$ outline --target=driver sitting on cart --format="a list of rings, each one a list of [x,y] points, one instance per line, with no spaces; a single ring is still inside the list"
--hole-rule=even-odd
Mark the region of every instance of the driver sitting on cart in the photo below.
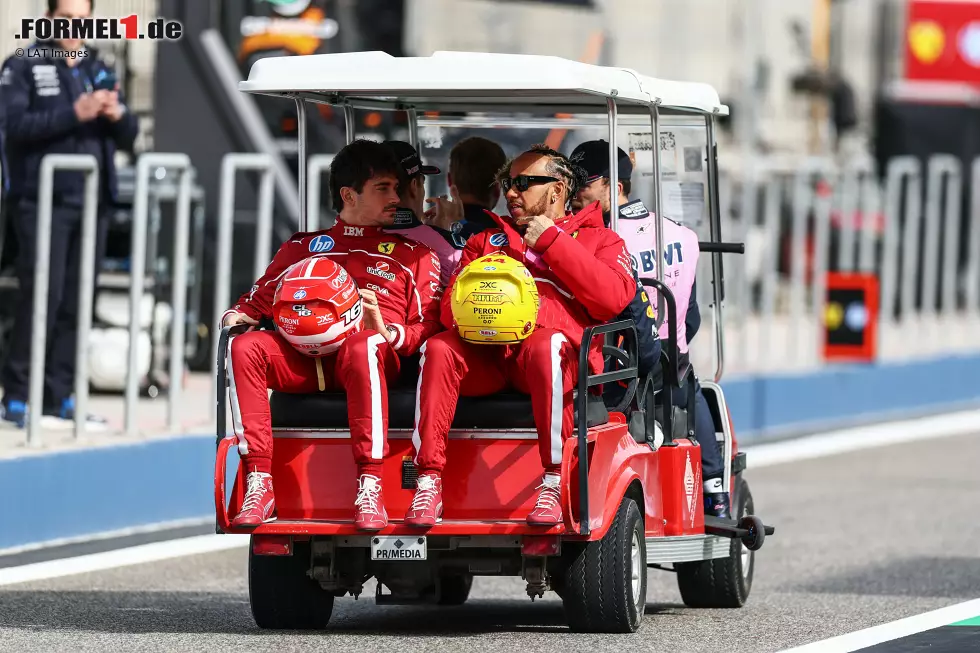
[[[277,284],[293,265],[314,256],[329,257],[356,281],[362,300],[362,330],[346,338],[337,352],[317,359],[302,355],[275,330],[251,331],[232,338],[227,361],[233,423],[246,476],[247,488],[241,512],[232,520],[232,527],[254,527],[274,519],[275,503],[271,473],[273,449],[268,387],[279,392],[308,393],[341,389],[347,392],[350,433],[358,475],[354,525],[362,530],[377,531],[388,525],[381,482],[383,460],[388,453],[387,429],[388,419],[387,387],[399,376],[400,358],[414,355],[426,339],[442,329],[439,319],[439,260],[428,247],[383,230],[394,222],[398,203],[399,162],[385,145],[360,139],[342,148],[331,163],[329,181],[332,201],[339,214],[334,226],[320,231],[294,234],[279,249],[262,278],[222,317],[222,325],[257,325],[263,320],[271,320]],[[306,293],[292,296],[298,301]]]
[[[580,173],[565,155],[539,144],[520,155],[502,169],[497,179],[505,195],[510,217],[491,216],[497,226],[470,237],[442,301],[442,322],[448,328],[423,344],[414,438],[417,449],[416,464],[419,474],[415,499],[405,518],[406,525],[426,527],[435,524],[443,510],[441,475],[446,464],[446,443],[459,396],[483,396],[511,387],[530,396],[544,474],[535,505],[527,517],[529,525],[552,526],[563,521],[560,501],[562,445],[572,435],[574,423],[573,391],[577,374],[578,351],[585,327],[604,323],[620,315],[636,295],[637,286],[624,240],[603,225],[601,207],[597,202],[572,215],[567,209],[580,181]],[[476,344],[464,341],[454,327],[451,301],[453,285],[468,263],[497,252],[521,262],[533,274],[541,302],[533,332],[517,345]],[[592,374],[602,371],[601,339],[594,339],[589,359]]]

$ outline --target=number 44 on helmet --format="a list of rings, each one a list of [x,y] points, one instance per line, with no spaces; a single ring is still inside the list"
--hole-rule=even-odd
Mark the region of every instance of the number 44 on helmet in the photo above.
[[[284,274],[275,292],[272,313],[277,330],[295,349],[306,356],[318,357],[334,353],[348,337],[361,330],[362,316],[362,305],[356,282],[345,269],[326,256],[312,256],[291,266]]]

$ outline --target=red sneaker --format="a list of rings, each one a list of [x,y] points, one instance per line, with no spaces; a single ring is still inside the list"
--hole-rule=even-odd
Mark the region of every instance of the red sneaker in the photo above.
[[[429,473],[418,476],[417,489],[412,504],[405,517],[405,524],[414,527],[430,527],[442,519],[443,507],[441,478],[436,474]]]
[[[271,475],[267,473],[251,472],[246,475],[247,489],[241,511],[231,523],[231,527],[239,527],[254,528],[264,523],[275,521],[275,500]]]
[[[538,486],[540,490],[535,506],[527,517],[527,524],[541,526],[553,526],[562,523],[561,496],[561,476],[556,474],[545,474],[542,485]]]
[[[359,479],[359,490],[355,502],[356,509],[354,523],[358,529],[369,531],[378,531],[384,528],[388,523],[387,513],[384,506],[381,482],[379,478],[366,474],[362,474]]]

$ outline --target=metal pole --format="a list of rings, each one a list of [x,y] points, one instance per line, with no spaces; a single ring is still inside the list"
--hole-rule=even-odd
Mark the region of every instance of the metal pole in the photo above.
[[[967,291],[965,307],[968,315],[975,320],[980,320],[980,156],[973,160],[971,171],[971,180],[970,227],[968,256]]]
[[[272,187],[274,183],[270,168],[264,172],[260,185],[258,200],[256,220],[256,246],[253,264],[253,278],[257,280],[263,275],[271,260],[272,237],[273,233],[273,202]]]
[[[607,98],[608,120],[609,164],[609,180],[611,200],[610,207],[610,227],[614,232],[618,232],[618,177],[617,126],[618,109],[614,97]]]
[[[322,172],[327,171],[335,155],[329,154],[319,154],[310,157],[308,168],[307,200],[308,214],[307,230],[312,232],[321,229],[319,217],[321,201]]]
[[[855,269],[855,245],[858,227],[852,219],[862,209],[861,200],[861,173],[865,171],[864,162],[859,160],[845,166],[841,184],[840,213],[842,220],[840,227],[840,244],[837,259],[837,268],[843,272],[849,272]]]
[[[47,335],[47,326],[51,231],[53,207],[54,174],[56,170],[82,171],[86,176],[80,275],[83,285],[86,280],[85,260],[94,261],[94,218],[97,214],[98,194],[98,162],[93,155],[65,154],[49,154],[42,158],[39,184],[33,302],[32,329],[27,420],[27,444],[31,447],[40,446],[40,419],[42,415]],[[83,406],[76,406],[75,437],[84,426],[87,415]],[[76,388],[81,377],[87,385],[87,369],[76,370]],[[77,334],[81,344],[82,328],[88,330],[88,325],[83,323]],[[93,271],[88,271],[88,285],[92,285]],[[93,233],[91,239],[84,239],[90,229]],[[80,347],[75,359],[85,349]],[[84,333],[86,346],[88,336]],[[80,307],[80,320],[83,314]]]
[[[885,191],[885,234],[881,268],[881,313],[883,321],[894,322],[900,293],[899,286],[898,254],[900,221],[899,214],[902,204],[902,178],[908,176],[908,187],[905,192],[905,224],[914,223],[914,230],[918,231],[919,221],[922,216],[922,174],[918,159],[912,156],[894,157],[888,164],[888,168]],[[902,310],[908,310],[908,305],[903,305]]]
[[[708,196],[710,236],[713,241],[721,241],[719,208],[717,198],[718,171],[715,149],[714,117],[709,115],[706,117]],[[724,372],[724,328],[722,304],[721,271],[721,254],[716,252],[711,254],[712,260],[713,284],[712,283],[713,299],[712,313],[715,326],[716,366],[714,377],[715,383],[720,382]],[[677,319],[685,319],[682,315]]]
[[[793,213],[791,237],[791,283],[789,293],[791,334],[798,339],[803,335],[805,327],[804,316],[807,293],[805,270],[807,251],[806,245],[810,212],[815,206],[812,180],[813,174],[835,172],[833,162],[828,159],[819,157],[809,157],[803,161],[796,173],[794,182]],[[792,348],[796,356],[795,362],[803,364],[808,362],[805,357],[810,350],[808,341],[796,341]],[[813,302],[820,302],[819,298],[814,297]]]
[[[654,179],[654,200],[653,205],[655,216],[656,279],[663,284],[664,251],[663,234],[662,165],[660,154],[660,123],[658,98],[656,102],[650,104],[652,168]],[[662,293],[657,292],[657,311],[655,321],[658,330],[666,317]]]
[[[346,131],[346,140],[347,144],[352,143],[355,138],[356,132],[356,125],[355,121],[356,119],[354,107],[348,104],[349,105],[344,105],[345,125]]]
[[[181,171],[177,199],[172,278],[172,310],[171,337],[169,357],[169,368],[170,386],[168,396],[168,427],[175,432],[179,429],[178,409],[182,390],[186,343],[187,262],[189,257],[192,178],[191,170],[185,169]]]
[[[760,305],[759,320],[760,352],[771,352],[771,334],[775,311],[775,301],[778,284],[777,255],[763,257],[760,274]],[[778,243],[780,234],[780,208],[782,197],[782,181],[776,174],[770,175],[767,169],[764,194],[763,233],[767,243]],[[762,364],[767,370],[776,367],[777,356],[763,356]],[[754,211],[748,218],[755,219]],[[751,193],[755,194],[756,190],[754,186]]]
[[[814,224],[813,256],[811,286],[812,290],[811,324],[818,325],[823,324],[824,310],[827,289],[826,280],[829,258],[829,244],[831,213],[833,202],[833,193],[825,197],[816,196],[812,204]],[[814,360],[820,361],[822,349],[822,335],[817,328],[818,336],[807,341],[807,351],[812,352]],[[839,175],[831,173],[824,178],[836,185],[839,181]]]
[[[921,277],[923,285],[921,315],[936,315],[937,280],[940,265],[939,236],[941,218],[940,211],[943,192],[942,176],[944,172],[950,172],[948,155],[936,155],[929,157],[927,164],[927,187],[926,194],[924,246]],[[954,166],[958,163],[954,161]]]
[[[907,176],[910,181],[906,193],[905,220],[906,224],[913,223],[918,228],[921,212],[921,171],[918,159],[912,156],[900,156],[890,160],[887,167],[884,213],[884,231],[882,263],[880,275],[881,283],[880,299],[881,311],[881,322],[896,322],[895,314],[899,295],[899,272],[897,263],[899,242],[899,217],[902,200],[902,179]],[[908,308],[904,305],[903,311]]]
[[[419,146],[418,127],[418,118],[416,109],[413,108],[408,110],[409,143],[417,150]]]
[[[917,186],[915,195],[906,201],[914,202],[919,209],[915,214],[914,219],[907,214],[903,228],[902,239],[902,246],[901,301],[903,317],[914,315],[917,290],[917,283],[921,264],[919,254],[919,248],[922,243],[920,236],[920,230],[922,226],[923,216],[925,221],[925,257],[928,257],[930,223],[930,217],[928,211],[922,212],[920,190]],[[913,339],[918,338],[919,333],[911,334]],[[925,287],[924,289],[923,298],[925,298]],[[923,277],[926,275],[923,269]]]
[[[263,173],[259,188],[257,224],[256,253],[252,274],[256,280],[264,273],[271,246],[274,171],[272,158],[263,153],[227,153],[222,160],[220,178],[216,256],[214,314],[211,327],[216,335],[220,330],[220,319],[230,302],[231,262],[233,235],[236,173],[241,170],[254,170]],[[218,337],[213,338],[211,362],[213,383],[216,383]],[[212,401],[211,408],[213,418],[216,407]]]
[[[80,438],[85,428],[88,412],[87,408],[89,393],[88,362],[88,346],[91,330],[96,273],[96,261],[98,212],[100,182],[97,161],[92,157],[92,169],[86,174],[81,232],[79,278],[78,326],[76,336],[75,385],[75,415],[74,438]]]
[[[128,367],[125,396],[125,434],[131,436],[137,435],[136,418],[139,398],[138,345],[141,323],[141,310],[146,270],[146,240],[149,209],[149,184],[151,169],[160,167],[180,171],[181,175],[189,174],[191,165],[189,157],[182,153],[145,153],[138,158],[134,196],[131,241],[131,262],[130,309]],[[190,193],[179,194],[176,201],[179,207],[190,202]],[[180,379],[170,379],[172,393],[174,384],[180,384]],[[170,352],[171,356],[182,356],[182,352]],[[174,322],[185,317],[173,315]],[[181,184],[181,189],[190,188]]]
[[[874,244],[877,239],[876,228],[876,219],[881,207],[880,189],[878,181],[878,169],[876,163],[872,160],[869,172],[864,181],[861,196],[861,211],[862,219],[859,248],[859,269],[863,272],[873,272],[875,268],[874,255]]]
[[[930,157],[928,164],[926,219],[927,230],[923,272],[923,313],[937,315],[948,310],[955,310],[955,284],[958,261],[956,246],[959,239],[959,222],[961,202],[961,164],[955,156],[941,154]],[[943,196],[943,174],[948,175],[944,221],[945,235],[942,254],[940,254],[939,232],[941,223],[940,208]],[[936,305],[937,282],[940,277],[944,283],[938,310]]]
[[[303,232],[307,231],[307,215],[308,209],[306,193],[307,175],[306,161],[307,157],[307,104],[302,98],[296,98],[298,134],[298,180],[299,208],[298,231]],[[268,246],[265,250],[268,256]]]
[[[41,446],[39,431],[43,395],[47,326],[47,299],[49,283],[51,229],[52,217],[54,159],[49,155],[42,160],[39,188],[34,284],[29,387],[27,418],[27,446]]]

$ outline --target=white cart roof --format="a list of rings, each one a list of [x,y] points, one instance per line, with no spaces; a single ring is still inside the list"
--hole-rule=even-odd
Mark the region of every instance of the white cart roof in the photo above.
[[[591,65],[551,56],[439,51],[428,57],[393,57],[383,52],[364,52],[264,58],[253,64],[247,80],[239,83],[240,91],[262,94],[281,95],[298,94],[335,104],[347,101],[356,106],[382,102],[414,107],[420,110],[489,110],[496,108],[566,107],[589,111],[605,110],[607,97],[616,97],[621,110],[632,104],[645,106],[659,98],[662,107],[724,115],[729,114],[715,89],[707,84],[661,80],[641,75],[629,69]]]

